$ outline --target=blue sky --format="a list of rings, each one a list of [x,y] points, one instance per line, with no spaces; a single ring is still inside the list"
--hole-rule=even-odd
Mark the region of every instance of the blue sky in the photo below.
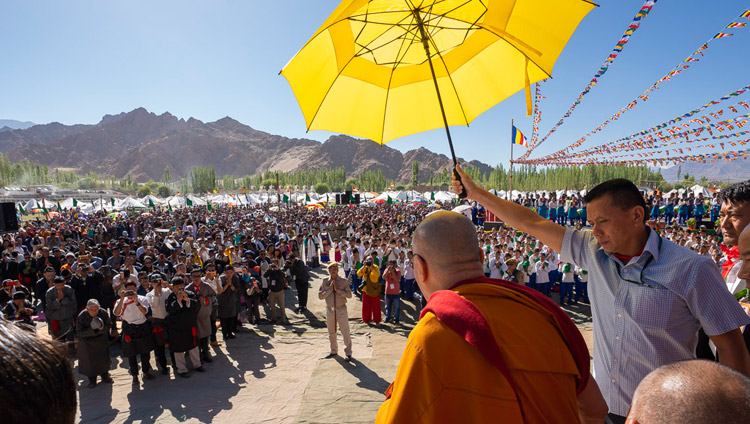
[[[228,0],[196,1],[3,0],[0,4],[0,58],[0,118],[45,123],[55,121],[69,124],[98,122],[102,116],[142,107],[159,114],[167,111],[185,120],[191,116],[206,122],[230,116],[256,129],[284,136],[325,140],[331,133],[315,131],[306,134],[304,120],[286,80],[277,74],[337,5],[339,1],[317,0],[232,1]],[[584,99],[572,116],[532,157],[558,150],[592,129],[636,97],[718,31],[733,32],[735,36],[714,41],[702,61],[651,94],[651,98],[584,144],[587,148],[663,122],[750,83],[750,53],[750,26],[734,30],[723,29],[732,19],[750,7],[750,1],[660,0],[598,85]],[[584,19],[557,62],[552,79],[543,85],[541,134],[545,134],[564,113],[600,66],[644,1],[640,0],[603,1]],[[468,127],[452,127],[457,156],[470,160],[477,159],[492,165],[509,163],[511,119],[529,137],[533,118],[525,116],[524,98],[521,92],[484,113]],[[440,153],[450,154],[443,130],[435,130],[392,141],[387,146],[405,151],[423,146]],[[515,157],[525,151],[518,146]],[[749,94],[736,99],[748,101]]]

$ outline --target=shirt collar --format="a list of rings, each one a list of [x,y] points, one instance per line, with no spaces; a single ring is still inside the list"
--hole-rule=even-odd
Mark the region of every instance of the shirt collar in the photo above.
[[[649,252],[653,258],[653,261],[658,261],[659,257],[659,242],[660,236],[653,230],[649,227],[647,227],[649,234],[648,238],[643,250],[640,255],[637,256],[639,262],[644,257],[644,253]],[[622,264],[622,261],[616,258],[615,253],[606,253],[610,258],[621,263],[623,266],[628,264]],[[632,263],[635,262],[631,259],[632,260],[628,263]],[[603,246],[599,248],[603,250]]]

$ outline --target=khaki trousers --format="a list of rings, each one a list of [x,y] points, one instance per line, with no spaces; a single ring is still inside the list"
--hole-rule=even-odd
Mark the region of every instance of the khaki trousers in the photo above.
[[[269,305],[271,312],[271,321],[275,323],[276,321],[276,304],[278,304],[281,310],[280,315],[281,313],[282,322],[287,323],[288,321],[285,311],[285,296],[284,289],[280,291],[276,292],[271,291],[269,294]]]
[[[175,364],[177,369],[177,373],[184,373],[188,371],[186,366],[185,353],[187,353],[194,368],[200,367],[201,365],[199,350],[198,345],[187,352],[178,352],[174,353]]]
[[[331,307],[326,307],[326,320],[329,336],[330,348],[330,352],[334,354],[338,354],[338,348],[336,328],[336,323],[342,334],[344,340],[345,348],[344,352],[348,356],[352,354],[352,345],[348,320],[348,312],[346,306],[340,306],[335,310]]]

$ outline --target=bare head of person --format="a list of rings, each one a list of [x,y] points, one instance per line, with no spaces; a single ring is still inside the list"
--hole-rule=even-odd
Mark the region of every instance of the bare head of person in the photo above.
[[[720,227],[725,244],[731,246],[737,246],[740,233],[750,224],[750,179],[742,182],[734,184],[720,191],[718,199],[721,205],[720,214]]]
[[[635,238],[646,234],[645,222],[647,218],[645,200],[636,186],[630,181],[626,179],[613,179],[600,184],[587,193],[583,200],[587,203],[588,220],[592,227],[593,235],[606,252],[627,254]]]
[[[475,228],[470,219],[463,214],[447,211],[438,211],[427,216],[416,229],[413,236],[412,249],[414,256],[414,268],[415,277],[420,288],[427,297],[436,291],[448,289],[455,284],[464,280],[483,276],[483,255],[479,246]]]
[[[690,360],[665,365],[653,371],[644,378],[636,389],[626,424],[665,424],[669,423],[694,424],[750,422],[750,378],[728,367],[715,362],[702,360]]]

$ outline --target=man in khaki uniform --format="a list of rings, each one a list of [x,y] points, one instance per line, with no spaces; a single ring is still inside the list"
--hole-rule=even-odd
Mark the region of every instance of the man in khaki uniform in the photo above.
[[[337,356],[338,350],[336,326],[340,329],[344,340],[346,357],[345,361],[350,362],[352,358],[352,345],[348,320],[348,312],[346,306],[346,299],[352,297],[351,288],[347,279],[339,276],[339,268],[338,263],[332,262],[327,266],[330,278],[324,278],[319,291],[319,299],[325,299],[326,303],[326,315],[330,344],[330,353],[322,359],[328,359]]]

